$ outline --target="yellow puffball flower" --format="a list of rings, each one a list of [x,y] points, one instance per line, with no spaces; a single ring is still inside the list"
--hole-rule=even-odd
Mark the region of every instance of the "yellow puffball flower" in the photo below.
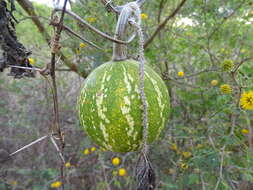
[[[125,176],[126,174],[126,170],[124,168],[120,168],[118,171],[118,175],[121,176]]]
[[[144,13],[141,14],[141,19],[147,19],[148,17],[148,15]]]
[[[88,17],[87,20],[89,23],[94,23],[97,19],[94,17]]]
[[[182,154],[184,158],[188,158],[192,156],[192,153],[190,152],[182,152]]]
[[[226,94],[230,94],[232,90],[230,85],[226,84],[224,84],[220,86],[220,89],[222,93]]]
[[[170,150],[178,151],[178,148],[176,144],[174,143],[173,143],[170,148],[172,149]]]
[[[100,149],[102,152],[106,152],[107,150],[106,149],[101,147]]]
[[[171,167],[168,171],[169,174],[175,174],[176,172],[176,170],[172,168]]]
[[[116,157],[115,156],[112,160],[112,164],[115,166],[118,166],[119,165],[121,161],[120,158]]]
[[[246,110],[253,110],[253,91],[248,91],[250,92],[245,92],[241,95],[240,102],[241,107]]]
[[[84,155],[88,155],[90,152],[88,148],[86,148],[83,152]]]
[[[87,46],[85,43],[80,43],[79,46],[81,48],[83,48]]]
[[[196,173],[200,173],[201,170],[199,168],[195,168],[194,171]]]
[[[71,166],[70,162],[66,162],[65,165],[66,168],[70,168]]]
[[[76,53],[78,56],[81,52],[79,49],[76,49]]]
[[[35,60],[32,58],[30,58],[28,59],[30,64],[33,65],[35,64]]]
[[[245,135],[249,134],[249,133],[248,129],[242,129],[241,132]]]
[[[246,50],[245,49],[241,49],[240,53],[242,53],[242,54],[246,52]]]
[[[96,147],[92,147],[91,149],[91,153],[92,152],[96,151]]]
[[[18,181],[15,180],[11,181],[11,185],[14,186],[18,185],[17,184],[17,182]]]
[[[222,67],[223,71],[229,72],[230,70],[231,72],[232,67],[233,69],[234,64],[232,60],[225,60],[223,63]]]
[[[117,171],[113,171],[112,174],[113,176],[117,176],[118,172]]]
[[[185,163],[180,163],[180,168],[183,169],[188,169],[190,167]]]
[[[216,86],[218,83],[218,81],[216,80],[212,80],[211,83],[212,86]]]
[[[63,184],[59,181],[57,181],[53,183],[49,186],[52,188],[58,188]]]
[[[179,77],[183,77],[184,76],[184,72],[183,71],[179,71],[178,74]]]
[[[197,144],[196,148],[197,147],[199,149],[204,147],[203,144]]]
[[[226,52],[225,51],[225,48],[221,48],[220,51],[222,53]]]

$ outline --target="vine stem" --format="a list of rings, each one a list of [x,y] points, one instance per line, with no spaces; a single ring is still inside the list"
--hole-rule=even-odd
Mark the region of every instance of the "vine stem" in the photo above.
[[[145,88],[144,83],[145,74],[145,70],[144,66],[145,64],[144,45],[144,38],[142,29],[140,23],[136,23],[134,20],[130,20],[130,23],[136,27],[139,38],[139,63],[140,61],[139,69],[140,83],[140,87],[139,87],[141,99],[143,107],[143,147],[142,152],[145,154],[149,153],[148,152],[148,147],[147,143],[148,137],[148,108],[147,101],[144,89]],[[138,14],[140,15],[140,10]]]
[[[116,28],[115,34],[114,38],[122,41],[123,39],[124,41],[124,37],[126,34],[127,27],[130,20],[135,20],[136,18],[139,25],[141,24],[140,12],[138,4],[135,2],[131,2],[124,5],[120,13]],[[127,59],[127,45],[125,44],[113,43],[113,58],[112,56],[113,61],[122,61]],[[136,32],[134,32],[131,36],[128,41],[132,41],[135,37],[136,36]]]
[[[136,2],[130,2],[125,5],[122,10],[120,14],[116,29],[115,36],[118,40],[123,40],[124,36],[125,36],[128,23],[133,26],[137,31],[139,38],[139,63],[140,61],[139,68],[139,89],[143,111],[142,114],[142,126],[143,124],[142,141],[141,151],[136,167],[136,171],[135,175],[138,182],[137,190],[153,190],[155,187],[155,173],[152,167],[151,163],[148,158],[149,147],[148,146],[148,107],[147,100],[144,89],[145,67],[144,68],[145,63],[144,50],[144,39],[143,32],[141,26],[141,12],[139,4]],[[113,50],[113,61],[122,61],[127,59],[127,46],[123,44],[114,43]],[[133,36],[135,36],[136,30],[135,32]]]
[[[140,84],[139,88],[140,92],[141,100],[143,108],[143,144],[142,153],[147,154],[148,150],[147,142],[148,134],[148,122],[147,103],[146,96],[144,90],[144,78],[145,74],[144,67],[145,62],[144,49],[144,39],[143,32],[141,26],[141,12],[139,4],[136,2],[130,2],[123,6],[117,23],[115,35],[115,38],[119,40],[123,40],[124,36],[125,35],[128,23],[129,23],[134,26],[137,30],[137,31],[139,38],[139,63],[140,61],[139,70]],[[127,48],[126,44],[122,44],[114,43],[113,48],[113,60],[116,61],[122,61],[127,59]],[[134,33],[131,38],[133,38],[137,35]]]
[[[81,24],[85,26],[89,29],[91,30],[102,37],[108,40],[112,41],[116,43],[124,44],[128,44],[134,39],[132,38],[126,41],[119,40],[114,38],[99,30],[90,24],[86,21],[84,20],[79,16],[73,12],[69,10],[65,10],[65,13],[72,17],[74,19]],[[57,12],[59,11],[63,12],[63,9],[59,8],[55,8],[53,11],[53,12]]]
[[[59,137],[61,145],[60,150],[61,148],[62,155],[63,153],[65,144],[64,146],[64,143],[63,134],[60,127],[59,120],[59,110],[58,99],[57,88],[55,71],[56,59],[56,54],[59,50],[60,49],[59,42],[63,28],[63,21],[65,13],[68,0],[65,0],[64,3],[63,8],[60,19],[59,24],[56,29],[55,33],[52,40],[51,49],[51,56],[50,75],[52,80],[53,90],[54,110],[54,126],[57,133]],[[60,171],[62,184],[61,189],[64,190],[64,161],[61,162]],[[52,14],[52,19],[57,19],[57,17],[53,17],[54,15]]]

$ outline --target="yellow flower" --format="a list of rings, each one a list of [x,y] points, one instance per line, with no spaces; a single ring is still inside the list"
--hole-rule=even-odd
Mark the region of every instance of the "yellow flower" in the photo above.
[[[223,71],[227,71],[228,72],[232,70],[230,69],[232,69],[234,65],[232,60],[225,60],[223,63],[222,67]]]
[[[183,157],[188,158],[192,156],[192,153],[190,152],[182,152]]]
[[[225,48],[221,48],[220,51],[222,53],[226,52],[225,51]]]
[[[103,152],[108,151],[106,149],[101,147],[100,150]]]
[[[88,148],[86,148],[83,152],[84,155],[88,155],[90,152]]]
[[[11,185],[14,186],[18,185],[17,184],[17,182],[18,181],[15,180],[11,181]]]
[[[223,94],[227,94],[231,93],[232,90],[230,85],[226,84],[222,85],[220,87],[221,92],[225,93]]]
[[[71,166],[70,162],[66,162],[65,166],[66,168],[70,168]]]
[[[57,188],[61,186],[63,184],[59,181],[56,181],[49,186],[52,188]]]
[[[124,168],[120,168],[118,171],[118,175],[121,176],[125,176],[126,174],[126,170]]]
[[[241,96],[240,101],[240,105],[241,105],[243,109],[248,110],[253,110],[253,91],[248,91],[250,92],[244,92]]]
[[[115,166],[118,166],[119,165],[121,161],[120,158],[116,157],[115,156],[112,160],[112,164]]]
[[[188,169],[190,167],[185,163],[180,163],[180,168],[183,169]]]
[[[97,19],[94,17],[88,17],[87,20],[89,23],[94,23]]]
[[[113,171],[112,174],[113,176],[117,176],[118,171],[117,173],[117,171]]]
[[[196,148],[197,147],[199,149],[204,147],[203,144],[197,144]]]
[[[141,19],[147,19],[148,17],[148,15],[144,13],[141,14]]]
[[[176,170],[172,168],[171,167],[168,171],[169,174],[175,174],[176,172]]]
[[[218,81],[216,80],[212,80],[211,83],[212,86],[216,86],[218,83]]]
[[[172,149],[170,150],[178,151],[178,148],[176,144],[174,143],[173,143],[170,148]]]
[[[76,54],[79,55],[81,51],[78,49],[76,49]]]
[[[248,129],[242,129],[241,132],[245,135],[247,135],[249,133]]]
[[[79,46],[81,48],[83,48],[87,46],[85,43],[80,43]]]
[[[246,52],[246,50],[245,49],[241,49],[240,53],[242,53],[242,54]]]
[[[96,147],[92,147],[91,149],[91,153],[92,152],[96,151]]]
[[[200,173],[200,169],[199,168],[195,168],[194,171],[196,173]]]
[[[30,64],[33,65],[35,64],[35,60],[32,58],[30,58],[28,59]]]
[[[178,74],[179,77],[183,77],[184,76],[184,72],[183,71],[179,71]]]

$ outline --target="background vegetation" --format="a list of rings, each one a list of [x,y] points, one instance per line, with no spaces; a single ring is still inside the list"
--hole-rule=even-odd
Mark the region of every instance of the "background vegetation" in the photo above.
[[[252,130],[253,114],[252,110],[245,110],[240,107],[239,103],[241,92],[253,90],[253,66],[252,62],[253,34],[252,19],[253,21],[252,0],[231,0],[227,1],[213,0],[188,0],[145,49],[145,55],[148,62],[163,78],[167,85],[171,98],[172,111],[167,126],[158,140],[151,147],[151,160],[157,174],[157,189],[164,190],[214,190],[230,190],[235,189],[248,190],[253,189],[253,134]],[[66,159],[70,164],[65,167],[66,177],[65,189],[77,190],[82,189],[98,190],[107,189],[134,189],[135,184],[133,173],[138,153],[130,153],[123,155],[104,151],[91,142],[79,125],[76,110],[76,99],[85,80],[86,75],[99,65],[111,59],[112,49],[112,43],[96,35],[66,16],[64,23],[89,40],[97,44],[102,50],[95,49],[87,44],[80,45],[81,41],[63,32],[61,40],[62,51],[72,64],[67,64],[60,60],[57,65],[57,78],[60,112],[60,123],[65,135],[66,147],[64,152]],[[48,129],[52,122],[52,94],[48,85],[44,78],[37,74],[35,78],[25,78],[18,80],[9,77],[5,72],[0,74],[0,149],[5,149],[10,153],[48,133]],[[52,183],[61,180],[59,171],[60,163],[59,155],[50,141],[44,141],[17,155],[11,160],[0,165],[0,189],[32,190],[53,189]],[[50,61],[50,50],[44,38],[33,23],[31,17],[19,6],[14,16],[21,21],[17,26],[17,35],[21,42],[34,52],[31,57],[35,60],[34,66],[42,68]],[[112,13],[108,13],[100,1],[88,0],[79,0],[72,4],[72,10],[90,23],[108,34],[113,35],[117,17]],[[174,11],[180,2],[179,0],[151,0],[146,2],[142,8],[147,17],[143,19],[143,27],[146,41],[151,36],[161,22]],[[33,3],[36,13],[50,35],[52,35],[52,28],[49,24],[51,10],[47,6]],[[135,41],[129,48],[129,55],[135,58],[138,52]],[[114,157],[118,157],[122,160],[119,166],[114,166],[110,160]],[[127,173],[121,177],[118,172],[118,168],[124,168]],[[220,87],[225,84],[229,85],[232,91]],[[118,5],[126,2],[122,0],[113,0]],[[78,68],[73,73],[72,63]]]

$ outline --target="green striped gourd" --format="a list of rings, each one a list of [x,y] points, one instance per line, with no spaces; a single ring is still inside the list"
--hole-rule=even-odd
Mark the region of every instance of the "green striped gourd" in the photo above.
[[[133,60],[127,60],[123,61],[113,61],[105,63],[96,69],[89,75],[81,92],[78,103],[79,109],[79,116],[81,124],[89,135],[97,144],[106,149],[117,152],[126,152],[138,150],[141,144],[142,138],[142,107],[139,90],[139,76],[138,69],[139,63]],[[148,109],[148,143],[150,143],[156,139],[165,125],[169,114],[169,97],[167,89],[163,81],[150,67],[146,66],[145,69],[145,94],[147,99]]]
[[[143,124],[143,106],[140,95],[139,88],[140,83],[139,68],[139,64],[137,61],[126,59],[126,44],[122,44],[114,43],[113,52],[113,61],[108,62],[103,64],[97,68],[89,75],[81,92],[78,102],[79,118],[81,124],[89,136],[100,146],[108,150],[124,153],[137,150],[142,146]],[[148,119],[147,143],[153,142],[159,135],[166,124],[170,108],[169,105],[169,96],[166,86],[160,77],[149,67],[145,65],[144,90],[146,98]],[[121,11],[117,25],[115,35],[115,39],[122,40],[126,32],[125,33],[130,16],[131,18],[134,14],[140,25],[140,11],[136,3],[128,3]]]

